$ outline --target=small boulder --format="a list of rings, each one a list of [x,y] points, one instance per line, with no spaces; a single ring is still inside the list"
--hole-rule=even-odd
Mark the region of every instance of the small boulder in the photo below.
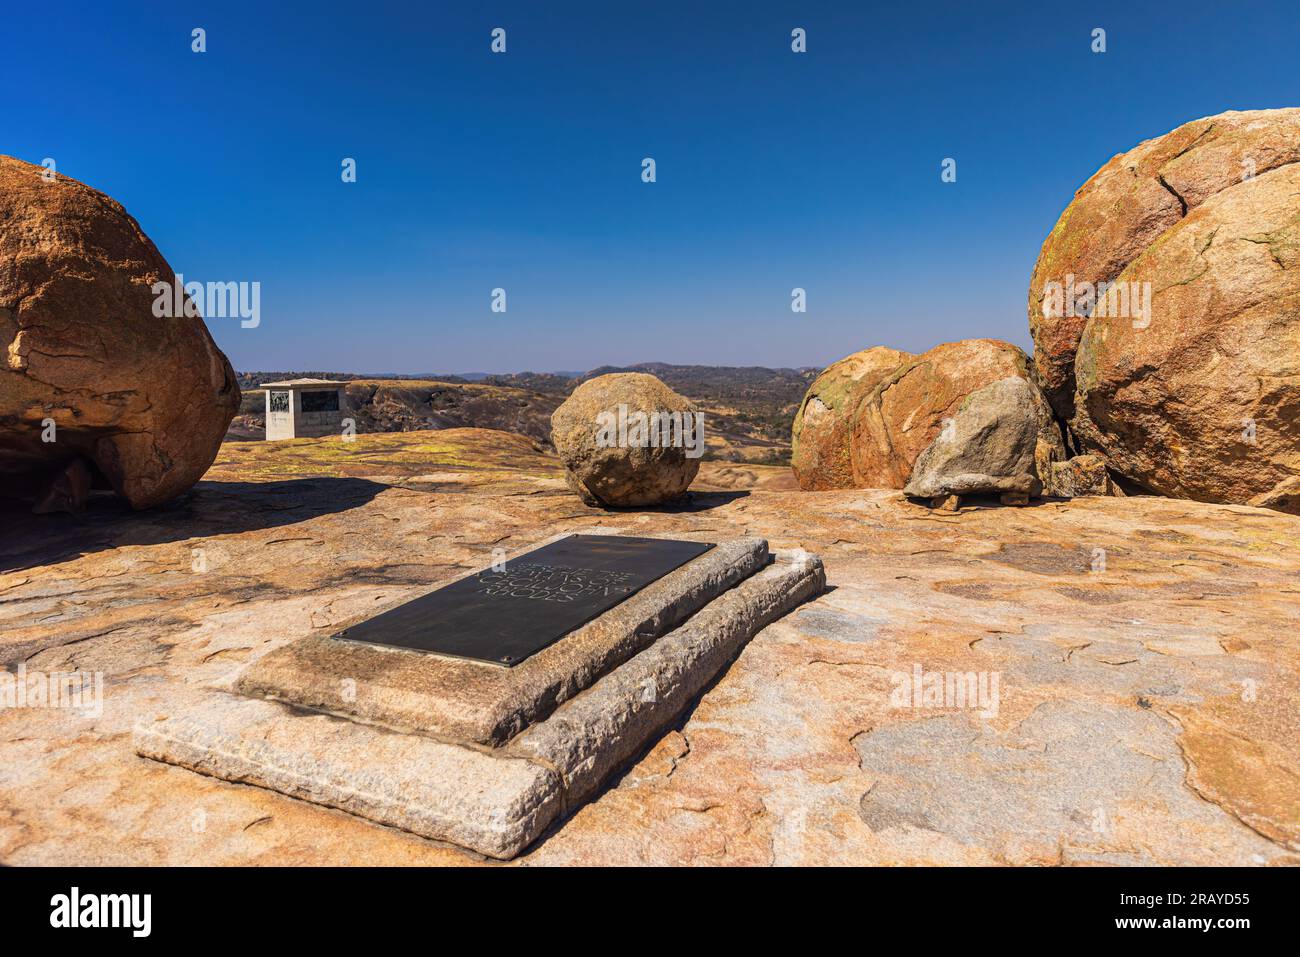
[[[792,468],[801,489],[809,490],[854,488],[850,448],[853,411],[862,394],[871,390],[884,378],[914,356],[908,353],[881,346],[857,352],[828,366],[811,385],[794,420],[792,431]]]
[[[989,384],[969,394],[946,425],[917,458],[904,494],[918,498],[941,498],[954,495],[998,494],[1012,496],[1016,501],[1041,493],[1043,484],[1038,475],[1037,458],[1040,438],[1054,427],[1050,409],[1036,385],[1024,378],[1012,375]]]
[[[583,382],[552,415],[552,441],[565,466],[568,484],[589,505],[608,507],[645,507],[682,498],[697,473],[703,448],[703,415],[692,408],[690,402],[652,375],[641,373],[611,373]]]
[[[902,488],[912,479],[920,456],[945,433],[949,437],[933,452],[916,477],[926,487],[956,478],[955,468],[971,467],[969,486],[984,485],[986,491],[1022,491],[1027,473],[1020,456],[1027,434],[1033,433],[1034,478],[1045,474],[1052,460],[1064,458],[1064,444],[1036,384],[1029,358],[1015,345],[990,339],[974,339],[940,345],[904,364],[859,398],[853,417],[850,453],[855,487]],[[972,394],[1008,378],[1024,382],[1024,386],[1000,385],[975,403],[958,424],[957,417]],[[1008,428],[1006,436],[992,434]],[[1009,482],[1014,488],[995,487]]]

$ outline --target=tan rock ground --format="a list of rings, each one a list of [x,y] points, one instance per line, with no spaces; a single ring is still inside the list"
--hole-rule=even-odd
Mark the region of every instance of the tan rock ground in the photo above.
[[[136,758],[129,743],[136,718],[180,709],[201,689],[305,632],[404,594],[415,595],[454,570],[490,563],[492,550],[588,527],[749,535],[823,554],[832,589],[759,634],[685,718],[618,781],[521,858],[520,863],[1227,863],[1300,863],[1300,638],[1300,518],[1259,509],[1148,498],[1090,498],[1018,508],[969,508],[943,515],[906,503],[898,491],[793,492],[784,470],[704,464],[693,502],[660,510],[611,514],[585,507],[565,488],[560,464],[519,437],[476,429],[276,443],[227,443],[213,469],[182,502],[141,514],[98,500],[83,517],[5,513],[0,549],[0,657],[11,669],[104,671],[104,711],[98,719],[56,709],[0,710],[0,861],[10,864],[468,864],[472,856],[329,810]],[[897,679],[919,666],[926,672],[971,672],[998,679],[997,709],[891,707]]]

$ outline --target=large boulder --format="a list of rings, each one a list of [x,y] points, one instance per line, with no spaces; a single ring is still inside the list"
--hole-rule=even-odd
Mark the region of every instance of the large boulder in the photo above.
[[[0,155],[0,342],[6,349],[0,356],[0,495],[38,499],[40,509],[77,508],[84,499],[85,478],[112,489],[137,509],[161,503],[189,489],[211,465],[240,400],[232,367],[213,342],[201,318],[156,318],[152,284],[173,281],[173,270],[123,206],[103,194],[63,175],[46,182],[44,168]]]
[[[855,487],[904,488],[922,454],[943,435],[941,446],[927,460],[941,476],[945,467],[981,462],[986,470],[977,474],[995,477],[1000,470],[1014,469],[999,476],[1025,475],[1018,452],[1024,435],[1034,435],[1035,477],[1045,474],[1050,461],[1065,456],[1060,434],[1037,387],[1029,358],[1015,345],[990,339],[973,339],[940,345],[902,365],[859,399],[854,415],[850,454]],[[958,416],[972,394],[1007,379],[1021,380],[1025,387],[1002,385],[981,396],[958,422]],[[993,482],[985,491],[1000,491]]]
[[[1094,317],[1085,324],[1076,359],[1076,414],[1072,427],[1082,447],[1102,455],[1113,472],[1152,492],[1200,501],[1255,504],[1300,513],[1295,489],[1300,472],[1300,164],[1276,168],[1207,197],[1162,234],[1118,275],[1119,283],[1151,284],[1150,323]]]
[[[801,490],[817,490],[853,488],[853,480],[850,448],[853,412],[860,398],[905,362],[915,358],[912,354],[881,346],[857,352],[828,366],[810,386],[795,417],[792,430],[792,468]]]
[[[1065,420],[1073,415],[1075,355],[1099,284],[1111,282],[1175,224],[1216,194],[1245,185],[1242,180],[1300,160],[1300,108],[1226,113],[1190,122],[1163,136],[1148,140],[1113,158],[1080,188],[1044,243],[1029,288],[1028,317],[1035,344],[1035,360],[1042,385],[1058,414]],[[1050,285],[1064,295],[1045,295]]]
[[[652,375],[641,373],[611,373],[583,382],[552,415],[552,441],[565,466],[568,485],[589,504],[607,507],[642,507],[668,502],[683,496],[697,473],[703,447],[703,416],[692,408],[690,402]]]

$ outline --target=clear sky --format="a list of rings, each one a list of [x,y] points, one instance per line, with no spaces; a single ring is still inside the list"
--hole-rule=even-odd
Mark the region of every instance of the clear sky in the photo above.
[[[572,370],[645,361],[774,366],[820,365],[877,343],[919,351],[946,340],[990,335],[1029,347],[1024,298],[1039,245],[1076,189],[1112,155],[1191,119],[1223,111],[1300,105],[1300,8],[1290,2],[1052,3],[563,2],[497,2],[137,3],[9,3],[0,35],[6,82],[0,151],[37,163],[51,156],[60,170],[121,200],[186,280],[261,282],[261,326],[245,330],[232,318],[208,321],[236,368],[378,372]],[[807,313],[790,311],[791,288],[807,289]],[[791,52],[792,28],[807,30],[807,54]],[[506,54],[490,52],[492,28],[506,29]],[[207,53],[191,52],[192,28],[206,29]],[[356,158],[357,183],[341,182],[343,158]],[[642,183],[642,158],[654,157],[658,182]],[[1092,28],[1106,29],[1106,53],[1092,53]],[[493,288],[506,289],[506,313],[490,311]],[[956,159],[957,182],[941,182],[943,159]]]

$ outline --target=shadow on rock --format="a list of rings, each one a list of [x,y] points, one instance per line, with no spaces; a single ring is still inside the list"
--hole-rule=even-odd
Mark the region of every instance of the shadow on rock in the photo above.
[[[56,564],[94,552],[129,545],[151,545],[287,526],[325,514],[340,512],[364,505],[389,486],[365,479],[349,477],[318,477],[265,482],[200,481],[192,490],[169,504],[138,512],[109,495],[93,497],[86,511],[76,515],[63,514],[31,515],[21,503],[0,502],[0,573]]]
[[[640,509],[638,511],[660,511],[670,513],[688,513],[704,511],[723,506],[750,495],[749,490],[738,490],[736,491],[692,491],[683,499],[657,506]]]

